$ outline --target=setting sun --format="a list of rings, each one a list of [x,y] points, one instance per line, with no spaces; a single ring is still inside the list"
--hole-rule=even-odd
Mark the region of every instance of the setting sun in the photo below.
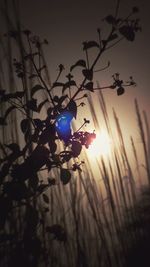
[[[110,154],[111,148],[111,140],[108,134],[105,130],[103,130],[96,133],[96,139],[94,139],[94,140],[89,147],[87,153],[90,157],[109,156],[108,155]]]

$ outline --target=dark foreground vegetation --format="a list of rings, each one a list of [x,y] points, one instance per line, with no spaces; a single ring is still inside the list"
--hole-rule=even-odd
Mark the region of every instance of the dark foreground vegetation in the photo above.
[[[141,30],[137,16],[138,8],[133,7],[131,12],[121,19],[118,14],[120,1],[117,1],[116,12],[105,17],[104,22],[110,28],[105,39],[101,33],[101,29],[97,28],[97,40],[83,42],[84,58],[78,60],[70,68],[69,73],[65,73],[64,65],[59,65],[55,81],[51,83],[43,50],[48,41],[35,36],[27,29],[22,29],[16,1],[2,1],[1,12],[5,21],[6,29],[1,39],[0,54],[1,58],[0,65],[0,218],[0,267],[45,267],[49,266],[54,267],[101,267],[145,266],[149,260],[148,249],[150,231],[149,227],[150,195],[149,185],[150,181],[149,158],[150,152],[149,147],[150,137],[146,114],[142,117],[137,101],[135,99],[135,106],[144,160],[144,174],[140,172],[140,163],[133,137],[131,140],[131,147],[137,171],[135,175],[129,159],[118,117],[114,109],[114,122],[117,130],[118,142],[116,146],[106,105],[101,89],[114,90],[118,96],[123,95],[128,86],[134,86],[135,82],[131,76],[125,83],[116,72],[112,77],[112,83],[103,87],[94,84],[94,74],[103,53],[115,46],[123,40],[133,42],[137,33]],[[96,128],[99,123],[94,111],[94,106],[92,100],[92,93],[97,94],[105,126],[114,144],[114,148],[111,156],[107,161],[101,157],[98,162],[99,174],[98,180],[93,175],[88,157],[84,155],[85,164],[81,157],[96,136],[94,132],[86,132],[84,126],[91,122],[87,118],[83,118],[83,124],[76,130],[76,121],[79,113],[85,104],[89,107]],[[81,69],[82,82],[78,82],[74,74],[76,69]],[[90,60],[89,51],[97,49],[97,54],[94,60]],[[143,180],[140,175],[144,175],[147,186],[143,187]],[[109,67],[109,63],[99,70],[103,71]],[[140,183],[140,194],[137,194],[137,187]]]

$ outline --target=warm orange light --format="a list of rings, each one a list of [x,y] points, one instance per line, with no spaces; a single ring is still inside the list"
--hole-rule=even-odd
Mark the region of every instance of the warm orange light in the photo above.
[[[105,130],[101,130],[103,131],[100,131],[96,133],[96,137],[91,144],[87,150],[87,154],[91,157],[108,156],[110,154],[111,150],[111,140],[108,134]]]

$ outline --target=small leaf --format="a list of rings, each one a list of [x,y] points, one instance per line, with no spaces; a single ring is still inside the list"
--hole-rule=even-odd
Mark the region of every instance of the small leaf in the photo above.
[[[6,147],[10,149],[13,153],[18,154],[16,153],[20,152],[20,148],[18,144],[16,143],[12,143],[8,145],[5,145]]]
[[[3,181],[3,177],[4,179],[8,174],[10,166],[10,163],[7,163],[3,164],[3,165],[0,171],[0,185]]]
[[[83,69],[82,72],[85,78],[88,80],[92,81],[93,77],[93,70],[87,69]]]
[[[94,92],[93,87],[93,82],[88,82],[85,86],[84,85],[85,89],[90,90],[88,91]]]
[[[76,120],[77,112],[77,106],[75,101],[74,100],[70,100],[69,104],[68,105],[68,109],[70,113],[71,111],[71,113]]]
[[[23,133],[26,133],[30,126],[30,123],[28,119],[23,119],[20,124],[21,129]]]
[[[6,94],[2,95],[1,100],[1,102],[5,102],[9,100],[9,99],[16,98],[14,94],[10,93],[8,94]]]
[[[134,41],[135,37],[135,34],[133,28],[131,26],[127,26],[126,25],[122,26],[120,29],[119,27],[119,32],[129,41]]]
[[[72,152],[73,157],[78,157],[80,155],[82,148],[82,147],[81,143],[77,141],[73,141],[72,144],[72,148],[71,146]]]
[[[44,192],[42,196],[44,201],[46,204],[49,204],[49,198],[48,197]]]
[[[67,183],[69,182],[71,178],[71,174],[68,169],[62,168],[61,167],[60,176],[60,180],[62,181],[63,185],[69,184]]]
[[[105,21],[109,24],[115,24],[116,23],[116,19],[111,15],[107,15],[109,16],[105,17]]]
[[[14,95],[18,98],[22,98],[25,94],[25,91],[16,91]]]
[[[38,175],[34,174],[36,175],[33,175],[31,178],[30,176],[29,185],[33,190],[35,192],[36,192],[38,185],[39,182]]]
[[[33,111],[38,112],[37,104],[37,100],[33,98],[26,103],[27,108]]]
[[[112,41],[118,38],[118,35],[117,34],[113,34],[109,37],[108,41]]]
[[[4,190],[3,188],[4,193],[8,195],[12,200],[19,201],[25,198],[27,198],[28,194],[28,190],[26,184],[21,182],[15,181],[16,182],[12,181],[14,182],[8,182],[4,183]]]
[[[39,144],[45,144],[49,142],[49,141],[53,139],[54,141],[55,137],[55,128],[56,127],[52,126],[50,127],[49,127],[45,129],[44,130],[41,134],[39,138]]]
[[[54,82],[52,88],[57,87],[63,87],[64,85],[64,83],[58,82]]]
[[[55,153],[57,149],[57,145],[54,141],[53,139],[50,143],[49,141],[49,145],[50,151],[53,155]]]
[[[59,102],[59,98],[56,94],[53,98],[53,101],[57,103]]]
[[[34,94],[40,90],[46,89],[44,88],[39,84],[35,85],[31,90],[31,96],[32,98]]]
[[[88,49],[91,48],[95,47],[99,48],[99,44],[95,41],[90,41],[88,42],[83,42],[83,51]]]
[[[81,60],[83,59],[79,60],[75,63],[75,64],[70,67],[70,72],[76,67],[78,66],[86,68],[86,64],[85,60]]]
[[[123,94],[124,94],[125,90],[123,87],[119,87],[117,90],[117,95],[119,96]]]
[[[36,127],[40,130],[44,129],[43,128],[43,121],[37,118],[38,119],[35,119],[33,120]]]

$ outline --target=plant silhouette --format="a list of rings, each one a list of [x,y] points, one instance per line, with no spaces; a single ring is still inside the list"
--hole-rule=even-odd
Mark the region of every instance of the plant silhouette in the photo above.
[[[46,39],[42,40],[27,29],[21,29],[20,24],[6,33],[3,38],[4,43],[10,40],[18,45],[20,55],[15,57],[12,64],[20,85],[20,91],[10,92],[0,87],[0,104],[3,109],[3,114],[0,118],[0,125],[7,128],[9,124],[9,118],[13,112],[20,113],[18,121],[20,134],[22,135],[22,146],[18,143],[0,143],[1,156],[0,157],[0,231],[0,244],[5,245],[10,254],[7,258],[7,263],[3,262],[3,255],[1,262],[2,266],[37,266],[41,260],[46,264],[48,256],[47,252],[38,235],[38,229],[41,225],[44,232],[48,234],[54,239],[65,244],[67,240],[67,234],[62,226],[58,224],[45,226],[44,217],[38,207],[38,200],[41,196],[45,204],[49,204],[49,198],[45,192],[49,187],[56,186],[58,180],[54,178],[50,178],[53,169],[57,169],[60,177],[59,181],[65,186],[70,182],[73,173],[77,171],[81,172],[83,161],[78,160],[83,147],[87,149],[96,136],[94,132],[83,131],[82,127],[91,122],[85,117],[83,123],[79,129],[74,131],[72,125],[73,120],[76,120],[78,112],[78,107],[84,105],[84,99],[88,97],[88,93],[106,89],[115,90],[118,96],[124,94],[126,87],[136,85],[132,77],[126,82],[120,78],[120,73],[115,73],[112,77],[112,83],[103,87],[96,87],[94,83],[94,72],[103,71],[109,67],[110,63],[108,62],[107,66],[99,70],[96,67],[102,56],[107,50],[112,48],[124,39],[130,42],[134,41],[136,35],[141,29],[139,25],[139,20],[135,17],[138,11],[138,7],[133,7],[131,13],[124,18],[118,17],[118,4],[115,15],[110,14],[104,18],[104,23],[108,24],[110,29],[106,38],[102,37],[101,29],[97,28],[97,36],[98,41],[92,40],[83,42],[83,51],[86,58],[77,60],[70,68],[70,72],[65,77],[65,81],[61,78],[65,72],[65,68],[61,63],[58,67],[58,73],[55,81],[51,85],[45,78],[45,73],[48,67],[44,61],[43,50],[44,45],[49,45]],[[23,220],[19,220],[23,226],[20,231],[14,226],[16,220],[11,218],[12,211],[16,211],[16,217],[19,208],[23,213]],[[74,75],[74,71],[77,67],[80,71],[83,78],[80,85]],[[94,49],[98,52],[94,60],[90,60],[89,51],[93,51]],[[40,175],[44,171],[47,178],[44,182],[40,180]],[[69,169],[66,165],[74,159],[76,160]],[[13,227],[13,231],[9,234],[7,224]],[[81,255],[81,262],[79,266],[86,266]],[[43,120],[42,112],[45,107],[46,115]],[[41,101],[40,97],[41,93],[46,97]],[[45,208],[45,213],[49,210]],[[4,9],[5,16],[7,11]],[[29,82],[32,86],[28,87]]]

